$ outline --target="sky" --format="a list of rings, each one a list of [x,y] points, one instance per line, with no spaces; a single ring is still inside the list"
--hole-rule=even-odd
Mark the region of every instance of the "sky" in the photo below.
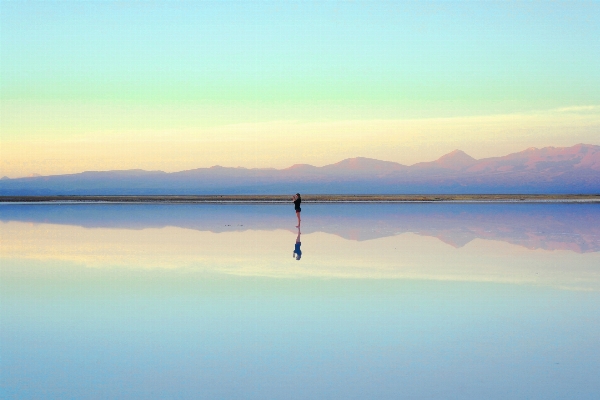
[[[65,1],[0,1],[0,7],[0,175],[15,178],[34,174],[49,175],[93,170],[136,169],[175,171],[216,165],[255,168],[285,168],[301,162],[321,166],[352,157],[362,156],[408,164],[433,160],[458,148],[477,158],[503,155],[530,147],[569,146],[579,143],[600,144],[600,2],[415,2],[347,1],[297,2]]]

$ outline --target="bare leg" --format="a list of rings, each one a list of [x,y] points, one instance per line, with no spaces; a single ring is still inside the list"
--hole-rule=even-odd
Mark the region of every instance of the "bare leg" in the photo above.
[[[301,223],[300,212],[296,212],[297,217],[298,221],[298,225],[295,227],[299,228]]]

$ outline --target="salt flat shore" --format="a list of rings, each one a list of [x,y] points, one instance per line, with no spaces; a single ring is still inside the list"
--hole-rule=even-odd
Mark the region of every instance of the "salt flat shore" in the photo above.
[[[320,195],[312,195],[308,194],[302,196],[303,203],[381,203],[426,202],[460,202],[465,203],[510,202],[548,203],[571,202],[600,203],[600,194],[588,195],[487,195]],[[152,195],[142,196],[134,195],[112,196],[87,196],[67,195],[65,196],[0,196],[0,203],[136,203],[262,203],[266,204],[273,203],[286,203],[291,201],[291,195]]]

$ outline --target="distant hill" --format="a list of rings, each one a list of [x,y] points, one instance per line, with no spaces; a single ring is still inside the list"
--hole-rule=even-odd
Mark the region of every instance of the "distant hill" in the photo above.
[[[600,193],[600,145],[579,144],[571,147],[531,148],[501,157],[486,158],[477,160],[458,149],[434,161],[418,163],[410,166],[392,162],[360,157],[343,160],[337,163],[319,167],[306,164],[299,164],[280,170],[271,168],[261,169],[231,168],[218,166],[168,173],[161,171],[130,170],[108,171],[89,171],[75,174],[7,179],[0,180],[0,195],[115,195],[206,194],[274,194],[286,193],[375,194],[471,194],[520,193],[524,194],[547,193],[595,194]]]

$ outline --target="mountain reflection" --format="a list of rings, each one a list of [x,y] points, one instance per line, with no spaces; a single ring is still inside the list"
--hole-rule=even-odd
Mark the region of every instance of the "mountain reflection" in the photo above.
[[[458,249],[475,239],[482,239],[505,242],[531,249],[566,250],[578,253],[600,252],[600,207],[595,204],[307,204],[303,220],[303,233],[308,234],[318,232],[333,234],[349,240],[363,241],[407,233],[434,237]],[[140,229],[166,227],[170,226],[217,233],[233,231],[286,229],[295,233],[295,218],[288,205],[239,205],[191,204],[179,205],[157,204],[139,204],[135,205],[113,204],[9,205],[0,205],[0,222],[13,221],[81,226],[87,228]]]

